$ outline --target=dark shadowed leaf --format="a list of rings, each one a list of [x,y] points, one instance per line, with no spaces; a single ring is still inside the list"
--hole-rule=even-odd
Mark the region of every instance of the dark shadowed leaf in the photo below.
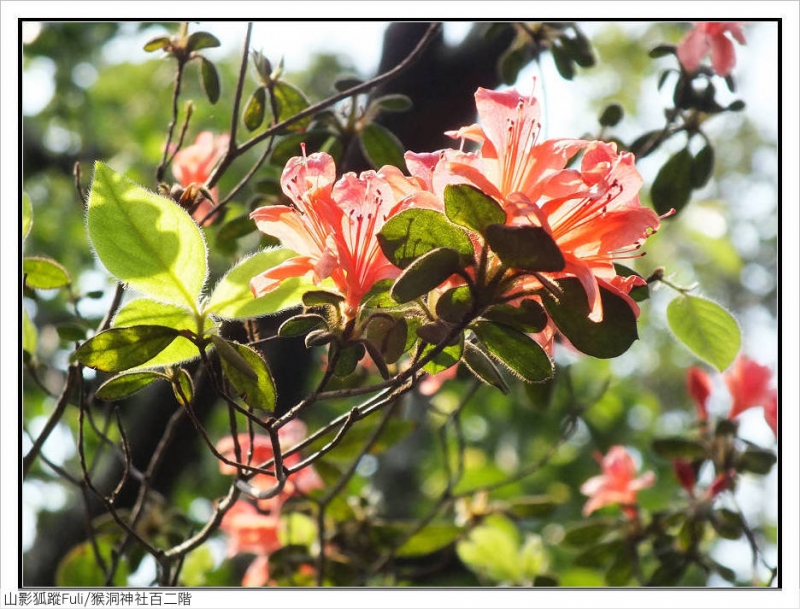
[[[505,394],[508,394],[509,388],[497,367],[489,356],[476,345],[466,341],[464,352],[464,362],[469,370],[482,382],[488,385],[495,387]]]
[[[765,475],[769,473],[773,466],[778,461],[776,456],[772,451],[758,449],[750,447],[745,450],[740,456],[738,462],[737,471],[750,472],[761,475]]]
[[[541,346],[534,340],[528,336],[506,325],[493,322],[478,320],[471,327],[477,337],[492,356],[526,382],[543,382],[553,377],[553,364],[550,358]]]
[[[204,57],[201,57],[201,83],[208,99],[213,105],[217,102],[220,96],[220,85],[219,76],[216,68],[213,63]]]
[[[266,87],[260,85],[253,93],[249,99],[243,114],[243,122],[249,131],[253,131],[262,125],[266,111],[266,98],[267,92]]]
[[[213,35],[207,32],[199,31],[200,32],[195,32],[189,35],[186,46],[189,51],[195,51],[207,48],[214,48],[220,46],[220,41]]]
[[[635,315],[626,301],[620,296],[601,286],[599,286],[603,311],[603,319],[599,322],[594,322],[588,318],[589,312],[588,300],[583,287],[577,278],[565,278],[558,281],[561,292],[557,298],[548,292],[545,293],[544,302],[547,311],[559,329],[570,341],[574,347],[587,354],[600,358],[613,358],[625,352],[638,337]]]
[[[461,268],[461,257],[457,251],[447,248],[437,248],[424,254],[412,262],[395,281],[391,291],[392,297],[401,304],[415,299],[427,293],[438,286]]]
[[[673,208],[678,212],[688,203],[691,195],[692,187],[693,156],[688,148],[684,148],[671,157],[661,168],[653,182],[650,193],[653,205],[659,215],[667,214]]]
[[[309,102],[304,93],[298,88],[283,81],[278,81],[272,89],[272,94],[275,100],[277,106],[278,112],[277,122],[281,122],[295,115],[309,107]],[[309,116],[299,120],[286,127],[286,131],[304,131],[311,121],[312,117]]]
[[[713,174],[714,164],[714,150],[711,145],[707,145],[698,152],[693,161],[691,176],[692,187],[696,189],[703,188]]]
[[[125,372],[111,378],[104,382],[96,391],[96,397],[105,400],[115,400],[125,398],[137,392],[157,380],[167,380],[168,377],[163,373],[154,371],[141,371],[139,372]]]
[[[705,449],[701,443],[678,437],[673,438],[660,438],[653,441],[652,446],[655,453],[665,459],[684,459],[691,460],[697,458],[704,457],[706,453]]]
[[[617,104],[611,104],[605,108],[599,119],[600,125],[604,127],[611,127],[617,125],[623,117],[623,109],[621,105]]]
[[[436,303],[436,312],[438,317],[450,323],[456,324],[465,319],[465,316],[469,314],[473,307],[473,299],[469,286],[459,286],[448,290],[440,296]]]

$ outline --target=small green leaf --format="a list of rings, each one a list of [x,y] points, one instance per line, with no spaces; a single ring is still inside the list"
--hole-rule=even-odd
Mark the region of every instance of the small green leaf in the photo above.
[[[522,68],[530,62],[533,57],[531,52],[528,46],[519,46],[515,47],[511,47],[504,52],[499,61],[499,66],[502,77],[503,83],[510,85],[515,83]]]
[[[266,87],[260,85],[253,93],[249,99],[243,114],[243,122],[249,131],[253,131],[262,125],[266,111]]]
[[[504,517],[495,514],[486,518],[482,524],[472,529],[466,539],[457,543],[456,550],[459,559],[472,571],[497,583],[515,583],[520,570],[519,555],[519,534],[512,522]]]
[[[691,460],[697,458],[701,458],[706,456],[706,451],[701,443],[678,437],[673,438],[663,438],[655,439],[652,444],[654,452],[664,459],[684,459]]]
[[[750,447],[740,454],[737,467],[737,471],[750,472],[761,475],[765,475],[769,473],[774,465],[777,461],[776,455],[770,451]]]
[[[106,372],[120,372],[140,365],[151,359],[165,349],[179,334],[178,330],[169,327],[152,325],[141,325],[125,328],[113,328],[99,333],[79,347],[74,354],[74,359],[89,367]]]
[[[329,306],[339,310],[345,299],[342,295],[334,292],[330,292],[326,290],[309,290],[304,293],[302,297],[302,302],[306,307],[323,306]]]
[[[557,40],[551,47],[551,51],[557,71],[565,80],[572,80],[575,75],[575,64],[562,45]]]
[[[650,50],[648,54],[650,58],[658,58],[663,57],[669,55],[676,55],[676,47],[673,45],[665,45],[659,45]]]
[[[38,333],[36,327],[31,320],[26,307],[23,306],[22,333],[22,349],[27,355],[29,361],[35,358],[38,340]]]
[[[149,371],[141,371],[139,372],[124,372],[109,379],[102,384],[96,391],[96,398],[104,400],[117,400],[125,398],[139,391],[157,380],[168,380],[167,376],[161,372]]]
[[[243,214],[229,221],[222,225],[217,234],[217,242],[231,242],[248,235],[252,234],[256,229],[254,222],[250,219],[249,214]]]
[[[213,343],[218,349],[223,370],[228,381],[244,402],[253,408],[271,412],[274,408],[276,400],[276,394],[274,382],[266,363],[259,353],[250,347],[231,341],[212,336]]]
[[[638,337],[635,315],[628,303],[622,297],[599,285],[604,318],[598,323],[589,319],[589,308],[587,296],[581,283],[577,278],[558,279],[560,292],[557,298],[549,292],[545,293],[544,302],[546,310],[558,328],[570,341],[574,347],[586,354],[599,358],[613,358],[625,352]]]
[[[199,228],[186,211],[169,199],[155,195],[97,161],[88,204],[88,228],[91,241],[98,256],[110,273],[133,288],[161,301],[184,306],[193,311],[205,281],[207,270],[207,252],[204,240]]]
[[[687,565],[686,558],[681,554],[677,553],[673,553],[666,557],[666,559],[654,572],[647,584],[648,586],[661,587],[674,586],[678,584],[686,569]]]
[[[622,106],[618,104],[611,104],[606,107],[599,118],[599,122],[602,127],[612,127],[618,124],[622,120],[624,112]]]
[[[407,95],[399,94],[388,94],[375,98],[370,105],[374,105],[384,111],[391,112],[405,112],[409,110],[413,107],[413,102]]]
[[[408,209],[394,216],[385,223],[378,235],[378,239],[383,252],[392,263],[401,268],[406,268],[421,255],[438,248],[449,248],[459,253],[462,257],[462,262],[470,262],[474,256],[473,246],[466,232],[448,221],[444,215],[434,210],[422,209]]]
[[[278,81],[272,88],[271,92],[275,101],[278,112],[277,122],[281,122],[295,115],[309,107],[310,104],[304,93],[298,88],[283,81]],[[312,117],[310,116],[291,124],[285,130],[292,131],[305,131],[306,127],[310,124]]]
[[[450,220],[456,224],[469,228],[484,235],[488,227],[493,224],[504,225],[506,221],[506,214],[502,208],[493,198],[486,195],[476,187],[466,184],[459,185],[446,185],[444,191],[445,213]]]
[[[722,307],[711,301],[697,296],[683,295],[671,301],[667,308],[667,319],[672,332],[690,351],[722,372],[733,362],[740,349],[741,337],[739,326],[733,317]]]
[[[469,370],[482,382],[488,385],[493,386],[500,390],[503,394],[508,394],[509,388],[498,369],[492,361],[490,357],[474,344],[466,341],[464,353],[464,362]]]
[[[477,321],[471,327],[477,337],[486,348],[499,362],[507,367],[523,380],[530,383],[546,381],[553,377],[553,364],[550,358],[541,346],[534,340],[526,335],[506,325],[487,321]]]
[[[387,315],[375,315],[369,322],[366,335],[369,342],[377,348],[385,363],[392,364],[396,362],[405,351],[407,342],[408,326],[404,317],[394,317]]]
[[[429,524],[406,540],[394,553],[395,556],[406,558],[424,556],[440,550],[449,546],[454,543],[462,532],[461,528],[455,525],[447,523],[432,523]]]
[[[267,249],[242,260],[229,270],[215,287],[204,311],[223,319],[244,319],[273,314],[285,309],[301,305],[303,293],[314,286],[311,280],[303,278],[291,278],[282,281],[279,287],[258,298],[254,297],[250,289],[250,280],[257,275],[280,264],[295,255],[292,251],[284,249]]]
[[[506,304],[493,306],[483,313],[483,317],[489,320],[507,325],[525,333],[537,333],[542,331],[546,325],[548,319],[545,311],[540,303],[532,299],[525,299],[518,306],[508,305]]]
[[[65,268],[53,259],[46,257],[24,257],[22,266],[25,279],[25,284],[29,287],[35,289],[53,289],[62,287],[71,283],[70,277]]]
[[[342,378],[346,378],[354,372],[359,363],[366,353],[366,349],[363,343],[353,343],[340,348],[334,371],[335,376]]]
[[[574,560],[574,564],[581,567],[600,568],[605,566],[613,557],[618,555],[622,549],[622,540],[615,539],[610,541],[597,544],[591,546],[579,554]],[[587,544],[580,541],[571,545],[580,546]],[[600,533],[602,537],[604,531]]]
[[[405,162],[403,145],[393,133],[378,123],[369,123],[359,132],[358,139],[362,153],[375,169],[388,165],[394,166],[404,171],[406,167]]]
[[[528,519],[531,518],[542,518],[547,516],[553,512],[558,504],[549,495],[541,495],[539,496],[523,496],[512,500],[507,511],[511,515],[520,518]]]
[[[166,36],[157,36],[150,39],[144,44],[143,49],[146,52],[153,52],[158,50],[163,49],[168,46],[171,42],[170,38]]]
[[[81,324],[72,322],[64,322],[56,325],[56,331],[59,337],[59,339],[65,342],[81,342],[86,339],[87,327]]]
[[[201,69],[200,67],[201,83],[203,88],[209,101],[213,104],[217,102],[220,96],[220,85],[219,76],[216,68],[212,62],[201,56]]]
[[[302,314],[291,317],[281,324],[278,330],[278,335],[282,337],[289,337],[304,336],[313,330],[326,327],[325,319],[321,316],[316,314]]]
[[[713,174],[714,164],[714,150],[711,145],[707,145],[700,150],[693,160],[691,176],[692,187],[695,189],[703,188]]]
[[[678,213],[689,202],[692,188],[692,175],[694,160],[692,155],[688,148],[684,148],[673,156],[662,166],[653,182],[650,193],[653,205],[659,215],[667,214],[673,207]]]
[[[214,36],[208,32],[202,31],[191,33],[188,37],[186,47],[189,52],[208,48],[220,47],[220,41]]]
[[[112,326],[118,328],[141,325],[159,325],[190,332],[196,334],[200,333],[196,318],[185,309],[144,298],[139,298],[130,301],[121,308],[115,317]],[[169,346],[152,359],[143,363],[141,367],[150,368],[172,365],[198,358],[200,354],[199,349],[191,339],[179,335]],[[213,322],[207,318],[201,331],[206,331],[213,326]]]
[[[711,512],[710,519],[711,524],[715,531],[724,539],[735,540],[740,538],[744,533],[744,524],[740,514],[724,508]]]
[[[433,375],[437,374],[446,370],[457,364],[460,360],[463,354],[464,342],[463,337],[463,333],[459,334],[455,343],[447,346],[430,361],[423,366],[423,370]],[[421,354],[424,357],[435,348],[435,344],[428,344]]]
[[[450,323],[455,324],[462,322],[465,318],[473,309],[473,299],[469,286],[459,286],[450,289],[443,293],[436,302],[436,313],[438,317]]]
[[[573,25],[572,28],[575,34],[574,39],[566,35],[562,35],[559,39],[570,56],[580,67],[587,68],[591,67],[595,65],[595,58],[590,41],[585,35],[577,26]]]
[[[461,257],[457,251],[445,247],[432,250],[424,254],[412,262],[395,281],[391,291],[392,297],[399,303],[406,303],[428,293],[445,281],[452,275],[461,269]]]
[[[33,213],[31,200],[27,193],[23,193],[22,200],[22,239],[24,240],[30,232],[33,221]]]
[[[343,92],[352,88],[360,85],[364,82],[362,79],[352,76],[344,76],[336,79],[333,85],[334,89],[339,92]]]
[[[505,265],[513,268],[532,271],[551,272],[557,272],[563,270],[565,266],[565,260],[558,246],[547,230],[541,227],[529,226],[508,226],[501,224],[494,224],[487,227],[485,236],[488,244]]]

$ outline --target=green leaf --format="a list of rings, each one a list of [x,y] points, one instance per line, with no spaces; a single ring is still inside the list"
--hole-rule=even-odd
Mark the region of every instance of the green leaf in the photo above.
[[[620,552],[606,573],[605,578],[606,583],[610,586],[625,586],[633,575],[633,562],[625,552]]]
[[[706,453],[705,449],[701,443],[678,437],[673,438],[663,438],[655,439],[652,444],[654,452],[664,459],[685,459],[690,460],[705,457]]]
[[[226,273],[214,289],[204,311],[223,319],[244,319],[273,314],[285,309],[301,305],[303,292],[314,287],[310,279],[300,278],[291,278],[282,281],[279,287],[256,299],[250,290],[250,279],[296,255],[288,249],[267,249],[242,260]]]
[[[538,302],[532,299],[525,299],[517,306],[510,305],[506,304],[493,306],[483,313],[483,317],[489,320],[507,325],[525,333],[536,333],[542,331],[546,325],[548,319],[544,309]]]
[[[250,347],[212,335],[212,342],[219,352],[223,371],[227,380],[244,402],[253,408],[271,412],[274,408],[276,400],[276,394],[274,382],[266,363],[259,353]]]
[[[99,333],[80,346],[74,353],[74,359],[89,367],[106,372],[117,372],[136,367],[148,361],[165,349],[178,335],[178,330],[169,327],[152,325],[141,325],[125,328],[113,328]]]
[[[648,54],[650,58],[658,58],[663,57],[669,55],[676,55],[676,47],[673,45],[663,45],[659,45],[650,50]]]
[[[378,235],[378,239],[383,252],[392,263],[401,268],[406,268],[418,257],[432,250],[443,247],[453,249],[461,255],[464,262],[471,261],[474,256],[472,244],[466,232],[449,222],[445,216],[437,211],[425,209],[408,209],[394,216],[385,223]]]
[[[557,503],[548,495],[540,496],[525,496],[513,499],[510,503],[507,512],[514,517],[526,519],[535,518],[542,518],[547,516],[555,510]]]
[[[622,106],[618,104],[611,104],[606,107],[599,118],[599,122],[602,127],[612,127],[618,124],[622,120],[624,112]]]
[[[201,77],[201,83],[207,97],[212,104],[216,104],[220,96],[220,85],[219,76],[216,68],[213,63],[204,57],[200,57],[201,63],[200,73]]]
[[[22,200],[22,239],[24,240],[30,232],[33,221],[33,213],[31,200],[27,193],[23,193]]]
[[[456,551],[459,558],[472,571],[497,583],[513,583],[517,581],[520,569],[519,558],[519,534],[511,521],[499,515],[491,515],[485,519],[483,523],[471,530],[467,538],[457,544]]]
[[[165,36],[157,36],[150,39],[144,44],[143,49],[146,52],[153,52],[158,50],[163,49],[169,45],[171,41],[169,37]]]
[[[423,370],[432,375],[445,371],[458,363],[462,357],[464,345],[463,332],[457,338],[457,342],[447,346],[430,361],[423,366]],[[428,344],[421,354],[424,357],[435,348],[434,344]]]
[[[38,340],[38,335],[36,327],[31,320],[26,307],[23,306],[22,331],[22,348],[28,357],[28,361],[35,358]]]
[[[187,50],[191,51],[195,51],[206,48],[220,47],[220,41],[214,36],[208,32],[202,31],[198,31],[189,35],[186,46]]]
[[[279,81],[274,84],[271,90],[278,112],[277,122],[281,122],[295,115],[309,107],[309,101],[301,90],[294,86],[284,81]],[[304,131],[311,121],[312,117],[310,116],[291,124],[285,130],[292,131]]]
[[[207,574],[213,571],[215,566],[215,560],[209,544],[204,544],[195,550],[191,551],[185,558],[182,563],[182,567],[180,571],[180,585],[190,587],[199,587],[207,585]]]
[[[358,139],[362,153],[374,168],[378,169],[387,165],[391,165],[405,171],[404,147],[398,138],[390,131],[378,123],[369,123],[358,133]]]
[[[735,540],[740,538],[744,533],[744,523],[740,514],[724,508],[712,511],[710,519],[711,524],[715,531],[724,539]]]
[[[168,377],[163,373],[152,371],[141,371],[139,372],[124,372],[109,379],[102,384],[96,391],[96,398],[104,400],[117,400],[125,398],[139,391],[157,380],[168,380]]]
[[[447,523],[433,523],[429,524],[406,540],[396,551],[393,555],[405,558],[424,556],[440,550],[453,544],[462,532],[460,527]]]
[[[737,467],[737,471],[750,472],[761,475],[765,475],[769,473],[773,466],[777,461],[776,455],[771,451],[753,448],[746,449],[743,453],[740,454]]]
[[[82,324],[71,322],[64,322],[56,325],[56,331],[61,341],[68,342],[81,342],[86,339],[87,327]]]
[[[98,256],[110,273],[133,288],[157,300],[194,309],[206,278],[207,268],[207,250],[200,229],[185,210],[169,199],[153,194],[101,163],[97,162],[88,205],[88,228],[91,241]]]
[[[303,336],[307,334],[311,331],[320,328],[327,328],[325,320],[322,316],[315,314],[302,314],[291,317],[281,324],[278,330],[278,335],[282,337],[292,337]]]
[[[593,544],[601,539],[611,527],[613,521],[606,519],[595,519],[583,522],[579,522],[568,527],[563,538],[564,543],[574,547],[578,547]]]
[[[449,289],[440,296],[436,302],[436,313],[438,317],[450,323],[455,324],[460,323],[473,310],[473,299],[469,286],[459,286]]]
[[[340,347],[338,356],[334,370],[334,375],[340,378],[345,378],[354,372],[359,363],[366,353],[366,349],[363,343],[355,343]]]
[[[444,191],[445,213],[452,222],[475,231],[483,235],[491,224],[504,225],[506,221],[506,213],[496,201],[474,186],[462,184],[460,185],[446,185]]]
[[[505,265],[514,268],[532,271],[555,272],[563,270],[565,266],[565,260],[557,244],[544,228],[532,226],[508,226],[501,224],[494,224],[487,227],[485,236],[488,244]]]
[[[159,325],[199,334],[200,330],[197,325],[197,320],[185,309],[144,298],[139,298],[129,302],[120,309],[115,317],[112,326],[118,328],[141,325]],[[178,336],[173,343],[152,359],[143,363],[141,367],[150,368],[170,365],[179,363],[199,357],[200,353],[198,347],[189,339],[183,336]],[[202,331],[210,329],[213,325],[212,320],[206,319]]]
[[[615,556],[619,554],[623,546],[622,541],[618,539],[593,545],[588,548],[575,557],[574,564],[581,567],[600,568],[604,566]],[[579,546],[587,545],[581,541],[572,545]]]
[[[700,150],[693,160],[691,176],[691,182],[694,189],[703,188],[713,174],[714,164],[714,150],[711,145],[707,145]]]
[[[575,75],[575,66],[572,59],[557,40],[551,47],[551,51],[557,71],[565,80],[572,80]]]
[[[519,46],[509,48],[504,52],[499,61],[499,66],[503,83],[510,85],[515,83],[522,68],[530,62],[532,58],[532,54],[527,46]]]
[[[670,302],[667,308],[667,319],[672,332],[690,351],[722,372],[733,362],[740,349],[741,337],[739,326],[730,313],[712,301],[697,296],[683,295]]]
[[[374,315],[367,326],[366,336],[369,342],[377,348],[385,363],[392,364],[396,362],[406,350],[408,331],[408,325],[404,317],[394,317],[387,315]]]
[[[493,322],[479,320],[471,326],[473,332],[490,353],[501,363],[507,367],[524,381],[530,383],[546,381],[553,377],[553,364],[550,358],[544,350],[536,341],[524,334],[506,325]]]
[[[399,303],[406,303],[428,293],[445,281],[452,275],[461,269],[461,257],[457,251],[447,248],[437,248],[422,255],[411,263],[396,280],[391,290],[392,297]]]
[[[95,547],[106,565],[110,565],[112,560],[112,553],[115,549],[116,545],[114,537],[110,535],[101,535],[94,538],[92,542],[86,541],[74,547],[61,559],[56,570],[55,579],[55,585],[59,587],[90,587],[99,588],[106,585],[106,574],[98,562],[95,552]],[[128,560],[123,556],[120,560],[112,581],[113,586],[125,586],[128,578]]]
[[[35,289],[53,289],[62,287],[71,283],[70,277],[65,268],[53,259],[46,257],[24,257],[22,266],[25,279],[25,284],[29,287]]]
[[[254,222],[250,219],[249,214],[243,214],[229,221],[222,225],[217,234],[217,243],[231,242],[248,235],[252,234],[256,229]]]
[[[178,403],[182,406],[187,406],[193,401],[194,395],[194,384],[191,375],[183,368],[174,369],[171,381],[173,392]]]
[[[372,101],[370,105],[374,105],[384,111],[391,112],[405,112],[409,110],[413,107],[413,102],[407,95],[399,94],[386,94],[378,97]]]
[[[677,213],[689,202],[692,188],[692,175],[694,160],[688,148],[684,148],[673,156],[662,166],[653,182],[650,193],[654,208],[659,215],[667,214],[673,207]]]
[[[544,303],[546,310],[558,328],[570,341],[574,347],[586,354],[599,358],[613,358],[625,352],[638,337],[635,315],[628,303],[622,297],[599,285],[603,310],[603,320],[596,323],[589,319],[589,308],[587,296],[581,283],[577,278],[558,279],[560,291],[558,298],[545,291]]]
[[[266,87],[260,85],[253,93],[249,99],[243,114],[243,122],[249,131],[253,131],[259,127],[263,122],[266,111]]]
[[[488,355],[487,355],[477,346],[469,342],[465,342],[464,361],[468,369],[481,381],[488,385],[496,387],[504,394],[508,394],[509,388],[499,371]]]

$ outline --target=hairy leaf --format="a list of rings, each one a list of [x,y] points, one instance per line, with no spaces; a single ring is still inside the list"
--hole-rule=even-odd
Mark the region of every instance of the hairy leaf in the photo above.
[[[74,353],[74,359],[89,367],[106,372],[120,372],[140,365],[151,359],[165,349],[178,335],[178,330],[169,327],[152,325],[142,325],[123,328],[113,328],[99,333],[81,345]]]
[[[468,235],[460,228],[449,222],[445,216],[437,211],[425,209],[410,209],[390,218],[385,224],[378,235],[378,239],[383,252],[392,263],[401,268],[406,268],[421,255],[438,248],[449,248],[459,253],[464,263],[473,259],[474,251]]]
[[[741,333],[736,320],[725,309],[711,301],[697,296],[683,295],[670,302],[667,308],[667,319],[670,327],[675,335],[690,351],[722,372],[733,362],[740,349],[741,343]]]
[[[471,229],[484,235],[488,227],[493,224],[504,225],[506,221],[506,213],[496,201],[474,186],[462,184],[460,185],[447,185],[444,190],[445,213],[452,222]]]
[[[526,335],[506,325],[487,321],[477,321],[471,327],[477,337],[488,351],[501,363],[507,367],[523,380],[530,383],[546,381],[553,377],[553,364],[550,358],[541,346],[534,340]]]

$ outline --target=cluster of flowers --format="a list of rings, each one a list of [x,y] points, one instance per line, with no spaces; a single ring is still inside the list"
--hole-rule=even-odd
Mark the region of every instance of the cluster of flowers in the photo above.
[[[264,586],[270,582],[269,555],[281,547],[279,535],[281,508],[289,498],[322,487],[322,481],[310,465],[289,476],[281,492],[272,498],[252,501],[248,499],[239,499],[224,516],[220,528],[229,535],[229,556],[245,553],[256,555],[245,574],[242,584],[247,587]],[[306,436],[306,427],[300,420],[294,419],[279,430],[279,436],[282,452],[300,442]],[[258,466],[268,463],[274,456],[271,438],[264,435],[253,435],[251,464]],[[234,438],[225,436],[216,446],[218,452],[230,461],[235,461]],[[256,474],[250,481],[250,485],[257,490],[267,490],[274,486],[275,478],[266,474]],[[238,441],[242,455],[247,455],[252,446],[249,434],[239,434]],[[294,453],[283,459],[284,467],[296,466],[301,460],[300,453]],[[227,475],[235,475],[239,472],[236,466],[220,462],[220,472]]]
[[[396,278],[402,272],[385,258],[376,236],[386,221],[409,207],[444,211],[443,194],[447,184],[470,184],[502,205],[508,226],[531,226],[544,228],[558,246],[566,263],[562,271],[520,275],[507,292],[530,294],[563,277],[577,277],[586,291],[592,321],[603,320],[600,286],[622,297],[638,317],[638,306],[628,295],[633,286],[645,283],[639,276],[622,277],[615,272],[614,259],[633,256],[646,238],[659,228],[659,216],[639,203],[638,192],[642,183],[631,154],[618,151],[614,143],[568,139],[539,140],[541,107],[537,99],[513,90],[498,92],[480,88],[475,95],[480,122],[446,134],[462,141],[462,149],[447,149],[429,153],[405,153],[409,176],[394,167],[337,177],[334,161],[326,152],[294,157],[287,164],[280,181],[292,204],[258,208],[251,215],[260,230],[277,238],[297,255],[251,279],[251,289],[256,298],[271,291],[284,279],[310,274],[316,283],[329,277],[345,300],[345,316],[356,320],[360,302],[378,280]],[[552,321],[537,339],[549,350],[555,330]],[[477,235],[471,235],[477,253],[486,247]],[[582,152],[580,166],[567,168],[571,159]],[[463,150],[465,141],[479,145],[476,153]],[[464,280],[453,276],[449,282]],[[491,264],[493,253],[486,251]]]

